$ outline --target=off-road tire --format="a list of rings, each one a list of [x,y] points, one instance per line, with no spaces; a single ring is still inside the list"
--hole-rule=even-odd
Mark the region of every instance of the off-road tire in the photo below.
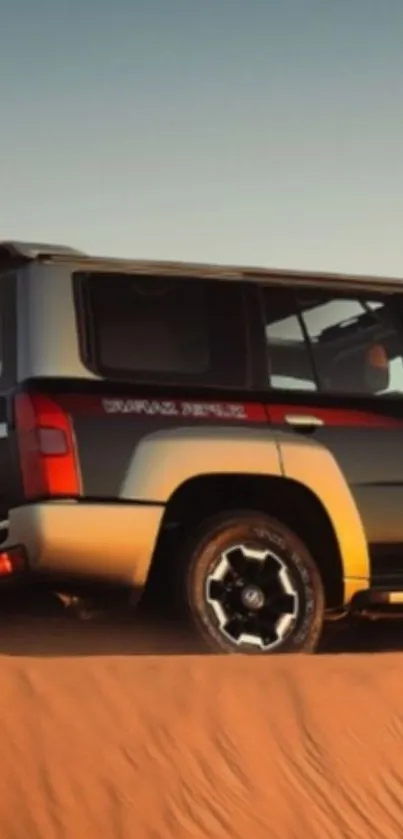
[[[184,547],[178,569],[179,575],[177,593],[187,620],[196,632],[199,638],[212,652],[247,654],[311,653],[316,650],[322,631],[325,608],[325,598],[322,580],[317,567],[309,551],[296,534],[280,521],[258,512],[244,510],[227,512],[206,521],[194,532]],[[267,551],[268,562],[274,554],[285,579],[293,584],[292,621],[284,638],[264,648],[253,643],[235,641],[221,628],[207,592],[211,590],[211,576],[222,561],[223,554],[240,545],[261,553]]]

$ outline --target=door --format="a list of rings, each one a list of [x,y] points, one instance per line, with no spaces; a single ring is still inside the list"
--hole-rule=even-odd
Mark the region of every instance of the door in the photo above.
[[[265,403],[269,420],[284,430],[288,428],[314,438],[332,451],[349,484],[360,511],[370,547],[372,577],[386,581],[403,574],[403,337],[399,317],[400,301],[395,295],[361,294],[334,290],[324,293],[314,287],[291,291],[266,287],[261,290],[266,358],[268,362]]]

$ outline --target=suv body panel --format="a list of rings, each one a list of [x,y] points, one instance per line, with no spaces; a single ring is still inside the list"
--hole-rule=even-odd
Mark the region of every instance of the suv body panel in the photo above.
[[[393,293],[403,288],[399,280],[233,267],[100,259],[72,253],[54,253],[41,246],[17,247],[12,248],[13,270],[6,266],[0,280],[8,315],[3,341],[4,366],[0,381],[0,428],[3,421],[6,433],[0,441],[0,465],[9,496],[9,533],[5,547],[21,540],[26,544],[32,569],[36,571],[97,577],[127,584],[144,585],[168,502],[178,488],[195,476],[219,474],[262,475],[285,478],[304,486],[318,498],[333,525],[343,566],[344,602],[369,584],[371,542],[382,542],[389,551],[403,552],[403,530],[398,520],[403,494],[403,396],[398,404],[371,400],[366,410],[385,418],[384,427],[373,428],[374,439],[358,420],[356,428],[359,438],[351,434],[351,416],[359,411],[360,400],[328,397],[315,393],[299,394],[258,388],[262,381],[252,364],[251,382],[246,390],[233,392],[107,380],[87,367],[81,356],[73,276],[75,272],[119,273],[128,275],[193,278],[255,285],[270,284],[284,288],[312,288],[361,293]],[[13,394],[26,387],[50,392],[68,413],[74,430],[82,485],[82,498],[69,501],[39,501],[28,505],[22,494],[13,411]],[[285,424],[285,414],[301,410],[310,413],[344,409],[344,419],[314,430],[308,439]],[[191,415],[175,411],[178,403],[208,407]],[[125,402],[152,404],[150,410],[126,411]],[[366,457],[365,449],[380,444],[376,457]],[[223,413],[217,421],[215,406],[222,405]],[[154,399],[167,410],[153,409]]]
[[[19,270],[18,277],[18,383],[32,379],[43,378],[96,380],[99,378],[85,367],[80,357],[77,339],[77,321],[71,275],[72,265],[56,265],[33,262]]]
[[[139,589],[144,587],[155,547],[164,510],[163,505],[90,504],[64,501],[28,504],[10,511],[8,538],[2,546],[3,551],[17,544],[24,544],[30,563],[30,569],[39,574],[59,578],[74,578],[88,582],[104,581],[113,585],[133,587]]]
[[[403,400],[400,406],[401,418],[396,411],[389,413],[386,405],[379,406],[378,411],[337,408],[329,408],[323,399],[317,397],[308,405],[301,404],[268,406],[268,413],[277,429],[285,431],[287,427],[284,417],[292,413],[305,414],[325,421],[311,430],[311,437],[332,452],[354,497],[364,525],[367,540],[374,552],[374,546],[383,546],[383,554],[388,553],[388,545],[399,545],[403,549]],[[378,561],[373,562],[373,572],[382,567],[382,555]]]
[[[370,564],[367,541],[357,506],[341,471],[330,451],[313,440],[269,430],[243,430],[230,428],[216,429],[177,428],[171,431],[159,432],[144,438],[135,451],[122,490],[122,497],[145,501],[152,500],[166,505],[177,490],[196,475],[201,476],[218,474],[257,475],[271,477],[283,477],[296,482],[314,494],[328,515],[338,542],[342,562],[346,600],[350,599],[357,592],[367,587],[370,574]]]
[[[134,453],[119,494],[122,503],[49,502],[23,506],[11,511],[9,535],[3,550],[21,540],[30,555],[32,570],[51,575],[66,575],[107,580],[114,584],[145,586],[165,510],[175,492],[195,477],[222,475],[283,477],[296,482],[313,493],[327,514],[338,542],[343,569],[344,602],[350,602],[353,596],[368,587],[369,561],[367,542],[357,507],[341,472],[331,453],[318,443],[295,436],[261,430],[245,430],[228,427],[203,429],[184,427],[145,436]],[[266,505],[270,507],[269,492]]]

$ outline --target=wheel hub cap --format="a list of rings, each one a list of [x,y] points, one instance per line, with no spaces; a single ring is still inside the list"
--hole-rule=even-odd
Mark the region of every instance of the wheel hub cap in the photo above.
[[[259,550],[240,543],[231,547],[223,552],[215,565],[206,578],[206,599],[219,630],[233,644],[240,648],[244,645],[259,647],[262,651],[267,651],[279,645],[288,637],[297,618],[299,606],[299,596],[288,565],[279,556],[269,549]]]
[[[264,593],[260,587],[253,585],[246,585],[241,591],[241,600],[243,604],[248,610],[253,611],[258,611],[264,607],[265,603],[265,597]]]

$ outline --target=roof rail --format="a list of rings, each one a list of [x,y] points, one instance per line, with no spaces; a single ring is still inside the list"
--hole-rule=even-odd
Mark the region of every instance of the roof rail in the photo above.
[[[67,246],[52,244],[47,244],[12,241],[0,241],[0,260],[18,261],[37,260],[54,255],[58,255],[85,256],[84,252]]]

